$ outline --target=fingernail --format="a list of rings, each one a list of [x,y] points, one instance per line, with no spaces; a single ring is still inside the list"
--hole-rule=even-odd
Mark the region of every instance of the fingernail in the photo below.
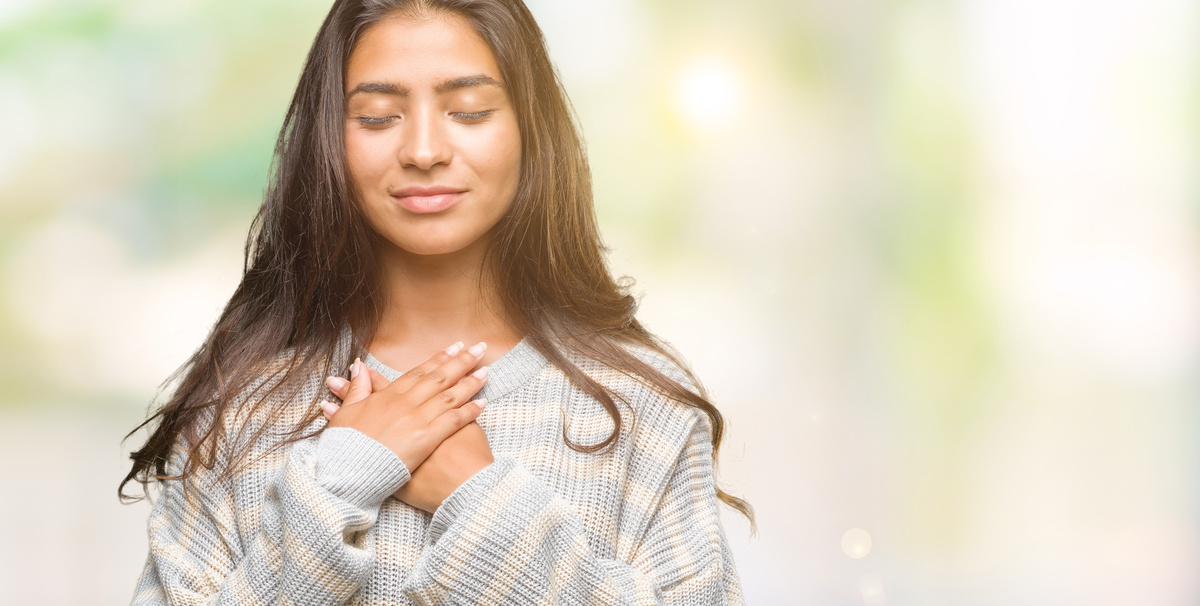
[[[457,342],[445,349],[445,353],[451,356],[458,354],[465,345],[461,342]]]
[[[336,392],[340,391],[346,387],[349,382],[345,379],[341,377],[332,376],[327,378],[326,382],[328,387],[333,391]]]
[[[362,363],[360,359],[356,357],[355,361],[352,364],[350,369],[351,379],[356,378],[360,372]]]
[[[480,342],[470,347],[468,350],[471,354],[477,357],[481,356],[484,352],[486,350],[487,346],[485,342]]]
[[[487,400],[482,398],[480,399],[474,401],[474,402],[481,410],[485,408],[487,404]]]
[[[322,401],[320,405],[323,411],[327,416],[331,416],[338,411],[339,407],[335,404],[329,401]]]
[[[474,377],[481,380],[485,380],[488,375],[488,367],[484,366],[472,373]]]

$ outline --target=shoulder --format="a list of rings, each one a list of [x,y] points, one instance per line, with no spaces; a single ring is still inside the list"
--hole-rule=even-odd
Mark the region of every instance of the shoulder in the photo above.
[[[291,347],[241,372],[231,369],[225,393],[208,393],[204,409],[195,417],[193,436],[206,436],[203,440],[214,440],[206,446],[213,449],[216,463],[239,459],[249,451],[266,451],[293,437],[310,425],[319,415],[319,401],[330,395],[324,392],[324,364],[302,364]],[[190,452],[188,445],[181,441],[178,447]]]
[[[707,415],[687,400],[687,396],[705,398],[703,387],[682,361],[663,351],[638,343],[624,343],[621,348],[632,364],[622,364],[574,355],[570,360],[613,395],[626,411],[633,413],[634,431],[666,432],[671,434],[688,433],[698,424],[708,427],[709,423]],[[660,376],[655,377],[648,373],[639,371],[639,364],[642,371],[649,369]]]
[[[263,431],[271,435],[289,432],[311,421],[321,399],[331,397],[324,386],[324,379],[329,369],[325,363],[319,361],[307,364],[297,358],[294,349],[290,348],[278,353],[249,372],[223,412],[222,421],[226,428],[240,434]]]
[[[704,396],[703,389],[694,375],[684,364],[677,354],[673,356],[665,352],[640,344],[626,344],[623,349],[636,358],[693,393]]]

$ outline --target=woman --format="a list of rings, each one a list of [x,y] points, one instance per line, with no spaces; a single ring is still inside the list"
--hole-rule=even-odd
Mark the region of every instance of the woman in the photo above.
[[[634,301],[608,275],[594,221],[587,161],[537,25],[520,0],[338,0],[312,46],[277,145],[273,180],[252,231],[243,280],[205,343],[179,372],[186,373],[171,400],[149,420],[158,422],[124,482],[160,480],[162,492],[150,516],[150,555],[134,596],[135,604],[261,603],[562,604],[741,604],[739,583],[717,514],[718,498],[748,514],[746,504],[715,489],[712,466],[723,423],[688,371],[634,319]]]

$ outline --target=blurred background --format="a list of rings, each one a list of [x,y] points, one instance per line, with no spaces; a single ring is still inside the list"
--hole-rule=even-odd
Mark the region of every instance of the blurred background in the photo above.
[[[588,140],[600,219],[615,272],[636,277],[643,320],[689,359],[730,422],[719,478],[757,508],[759,533],[730,511],[724,517],[749,603],[757,605],[1200,605],[1200,5],[1192,0],[900,0],[527,0],[547,38]],[[0,604],[127,604],[145,556],[146,503],[120,506],[115,491],[136,441],[120,441],[144,416],[158,386],[200,343],[239,279],[244,236],[263,193],[274,138],[328,0],[0,0]]]

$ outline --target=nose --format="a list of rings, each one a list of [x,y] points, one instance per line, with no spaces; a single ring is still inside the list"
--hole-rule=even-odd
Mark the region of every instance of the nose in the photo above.
[[[416,168],[425,172],[440,164],[445,164],[450,161],[451,153],[444,126],[438,118],[437,112],[427,109],[420,109],[411,113],[404,132],[399,154],[402,166]]]

